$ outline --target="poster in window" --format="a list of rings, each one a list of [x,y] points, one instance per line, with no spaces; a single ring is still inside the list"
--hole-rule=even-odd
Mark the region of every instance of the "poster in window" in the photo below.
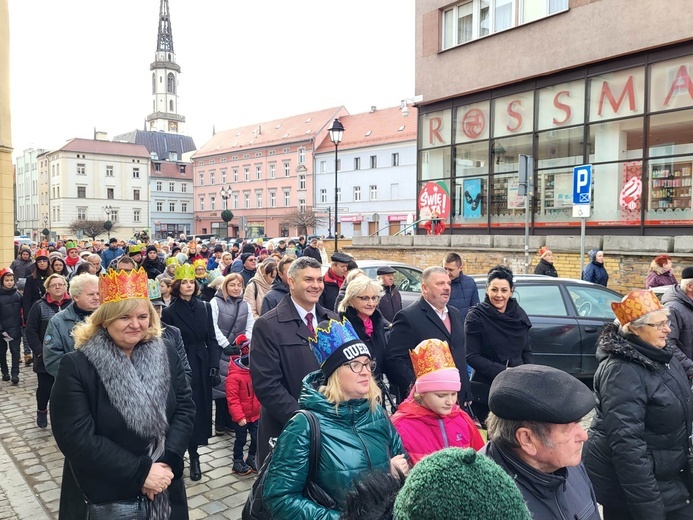
[[[463,182],[463,187],[464,191],[463,196],[463,217],[466,219],[473,219],[481,217],[482,196],[482,183],[481,179],[475,179],[465,179]]]
[[[512,178],[508,180],[507,189],[507,203],[508,209],[525,209],[525,197],[519,195],[519,178]]]

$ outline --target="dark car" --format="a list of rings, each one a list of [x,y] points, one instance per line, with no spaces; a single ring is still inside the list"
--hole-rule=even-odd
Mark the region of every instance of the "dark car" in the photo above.
[[[530,318],[532,325],[530,331],[531,343],[536,363],[558,368],[588,382],[592,379],[598,363],[595,356],[597,340],[604,324],[614,321],[615,316],[611,308],[611,303],[621,301],[623,295],[599,285],[574,279],[550,277],[535,275],[516,275],[514,296]],[[479,291],[480,302],[485,298],[485,276],[473,276]]]
[[[364,271],[366,275],[373,279],[377,278],[377,268],[383,266],[390,266],[395,270],[394,277],[394,283],[400,292],[404,309],[420,298],[421,294],[421,278],[422,270],[417,267],[397,262],[389,262],[382,260],[357,260],[358,267]]]

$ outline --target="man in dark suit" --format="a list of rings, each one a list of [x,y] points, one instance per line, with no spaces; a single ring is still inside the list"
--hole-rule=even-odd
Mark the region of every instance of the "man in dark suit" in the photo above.
[[[293,262],[288,269],[287,277],[290,293],[282,299],[276,307],[258,318],[254,323],[250,353],[250,371],[255,393],[261,404],[261,410],[258,435],[258,449],[256,463],[259,468],[269,451],[269,439],[279,435],[283,427],[297,409],[303,379],[308,373],[320,369],[308,342],[308,338],[315,335],[315,329],[320,322],[331,318],[339,319],[337,315],[319,305],[318,301],[324,288],[321,264],[311,257],[301,257]]]
[[[459,404],[471,402],[472,397],[467,372],[466,355],[464,341],[464,322],[459,311],[449,304],[451,281],[444,267],[429,267],[422,272],[422,297],[415,303],[399,312],[395,317],[388,343],[386,362],[391,368],[392,382],[401,388],[408,390],[415,379],[412,363],[408,353],[422,341],[433,338],[447,341],[460,374],[462,385],[459,394]]]

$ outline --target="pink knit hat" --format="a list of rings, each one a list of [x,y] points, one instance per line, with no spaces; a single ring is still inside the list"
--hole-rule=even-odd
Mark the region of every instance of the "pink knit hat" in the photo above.
[[[419,395],[427,392],[435,392],[450,391],[459,392],[461,388],[461,382],[459,372],[457,368],[442,368],[426,374],[418,378],[415,383],[414,388]]]

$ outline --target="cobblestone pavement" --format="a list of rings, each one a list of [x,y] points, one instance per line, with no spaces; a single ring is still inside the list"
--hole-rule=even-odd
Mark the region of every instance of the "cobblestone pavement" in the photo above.
[[[19,385],[14,386],[9,382],[0,382],[0,520],[40,520],[57,519],[60,491],[60,483],[64,458],[56,445],[49,427],[44,430],[37,428],[35,421],[35,401],[36,377],[30,368],[22,365]],[[185,479],[191,520],[208,519],[240,519],[241,511],[255,476],[238,477],[231,472],[233,436],[226,435],[210,439],[210,445],[199,449],[203,476],[199,482],[189,481],[186,459]]]

